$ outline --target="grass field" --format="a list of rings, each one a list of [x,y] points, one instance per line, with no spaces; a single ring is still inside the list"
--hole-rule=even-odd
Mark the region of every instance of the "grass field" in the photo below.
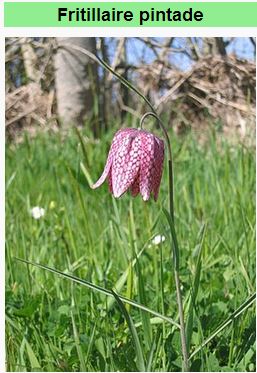
[[[126,304],[126,313],[111,296],[107,296],[89,288],[87,283],[76,283],[64,275],[69,274],[109,290],[113,288],[118,293],[178,322],[178,317],[171,254],[170,234],[162,208],[168,206],[167,168],[166,164],[158,202],[151,200],[145,204],[140,197],[133,199],[128,193],[118,200],[110,195],[106,184],[95,190],[90,189],[88,180],[96,181],[101,174],[114,131],[109,132],[98,141],[89,138],[84,141],[86,156],[75,132],[67,134],[38,134],[33,140],[25,136],[21,144],[6,144],[6,347],[7,371],[135,371],[144,369],[150,371],[181,371],[181,354],[178,328],[154,313],[141,310],[133,305]],[[255,153],[241,145],[230,145],[223,139],[218,141],[213,134],[208,135],[205,145],[200,146],[193,134],[181,138],[171,134],[174,157],[175,221],[181,254],[181,281],[188,335],[190,335],[191,371],[255,371],[255,305],[253,301],[255,289]],[[22,258],[62,271],[62,276],[44,269],[20,262],[15,258]],[[45,208],[45,215],[36,221],[31,215],[31,208],[36,206]],[[157,245],[152,241],[156,235],[164,236],[165,240]],[[130,315],[130,327],[123,316]],[[202,344],[208,337],[210,342]]]

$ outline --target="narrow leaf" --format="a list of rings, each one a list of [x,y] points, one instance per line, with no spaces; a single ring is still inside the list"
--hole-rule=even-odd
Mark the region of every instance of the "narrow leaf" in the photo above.
[[[126,282],[129,275],[136,262],[136,258],[129,263],[129,264],[127,268],[120,277],[115,284],[114,289],[115,289],[119,292],[121,291],[123,287]],[[112,307],[115,301],[115,299],[113,298],[108,298],[107,303],[107,310],[110,310]],[[138,252],[137,258],[139,258],[143,252],[145,247],[145,245],[139,253]]]
[[[76,348],[80,363],[80,367],[81,371],[86,372],[86,367],[85,363],[82,349],[79,336],[76,325],[74,316],[73,311],[71,311],[71,315],[73,331],[74,339]]]
[[[159,341],[160,335],[160,329],[159,329],[154,339],[153,340],[152,344],[147,360],[146,371],[149,372],[153,371],[152,368],[153,359],[155,350],[156,350],[157,344],[158,339]]]
[[[229,325],[237,318],[255,302],[256,297],[256,293],[255,293],[249,297],[239,308],[235,311],[222,323],[220,325],[208,338],[203,341],[199,347],[195,349],[191,355],[190,354],[189,360],[191,359],[199,352],[214,338],[224,329]]]
[[[193,284],[191,291],[191,295],[190,299],[188,315],[186,326],[186,331],[187,349],[189,352],[190,348],[190,347],[193,329],[194,312],[195,304],[199,287],[201,270],[201,266],[202,262],[201,260],[202,250],[204,239],[206,229],[206,225],[204,223],[200,231],[198,243],[199,248],[198,249],[198,253],[196,267]]]
[[[38,371],[40,368],[41,370],[40,363],[38,361],[38,360],[30,345],[26,339],[26,348],[29,360],[31,366],[31,370]]]
[[[105,295],[114,297],[111,291],[97,285],[93,284],[89,281],[83,280],[75,276],[65,273],[53,268],[37,263],[28,261],[24,259],[18,258],[14,258],[17,260],[21,262],[29,264],[48,271],[52,273],[57,274],[64,278],[68,279],[81,285],[89,288]],[[180,329],[180,325],[172,319],[166,316],[159,313],[159,312],[152,310],[149,308],[132,300],[119,295],[119,298],[125,303],[127,303],[135,307],[143,310],[155,316],[159,317],[163,320],[175,326],[179,329]]]
[[[179,268],[179,248],[176,234],[173,221],[168,211],[164,208],[163,209],[164,213],[167,219],[170,229],[173,245],[172,244],[173,256],[174,266],[177,271]]]
[[[112,293],[114,297],[117,302],[121,312],[126,320],[127,323],[130,330],[134,345],[136,354],[136,364],[140,372],[145,372],[146,370],[143,353],[139,338],[134,324],[132,319],[126,309],[123,303],[117,294],[113,291],[112,292]]]
[[[90,175],[88,171],[82,162],[80,162],[80,167],[90,187],[93,185],[93,180],[92,180]]]
[[[76,133],[76,134],[78,137],[82,150],[86,166],[87,167],[89,167],[89,163],[87,153],[85,144],[82,136],[77,126],[75,126],[74,129]]]

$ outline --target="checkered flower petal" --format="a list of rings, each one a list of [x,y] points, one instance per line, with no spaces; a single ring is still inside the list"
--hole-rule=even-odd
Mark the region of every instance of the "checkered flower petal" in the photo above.
[[[154,171],[153,167],[154,163],[154,148],[155,146],[154,137],[152,134],[145,131],[141,131],[140,136],[142,140],[141,148],[140,161],[140,182],[139,180],[140,192],[145,202],[150,198],[150,196],[152,190]]]
[[[154,200],[157,201],[158,196],[160,187],[160,184],[162,176],[163,171],[164,153],[164,142],[160,139],[156,137],[155,138],[154,152],[153,173],[153,177],[152,181],[153,187]]]
[[[109,190],[114,196],[118,198],[128,190],[130,190],[133,197],[137,196],[140,193],[145,201],[149,200],[152,192],[156,201],[157,199],[163,170],[164,150],[164,144],[162,140],[147,131],[130,128],[119,130],[114,137],[103,173],[99,179],[91,188],[97,188],[108,178]]]
[[[140,152],[140,145],[141,141],[140,137],[130,134],[125,140],[118,150],[114,156],[113,160],[111,173],[113,189],[113,193],[114,197],[119,197],[132,185],[139,170],[140,162],[139,156]]]
[[[133,197],[135,197],[139,194],[140,190],[139,183],[139,171],[138,174],[130,188],[131,193]]]
[[[111,146],[106,163],[104,170],[101,176],[95,184],[93,184],[92,188],[94,189],[98,187],[104,182],[108,175],[110,175],[111,165],[112,167],[113,158],[117,151],[122,145],[130,135],[131,134],[138,130],[131,128],[127,129],[122,129],[117,132],[114,137]],[[112,191],[112,187],[111,185],[112,183],[109,178],[109,187]]]

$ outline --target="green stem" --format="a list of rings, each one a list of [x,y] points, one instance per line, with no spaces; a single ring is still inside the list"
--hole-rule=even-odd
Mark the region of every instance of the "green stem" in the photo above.
[[[178,309],[180,322],[180,329],[181,347],[183,359],[182,371],[189,372],[188,353],[187,348],[185,328],[183,307],[181,290],[180,288],[179,265],[179,251],[175,247],[175,246],[173,241],[172,250],[173,254],[174,272],[176,289]],[[157,119],[160,126],[163,132],[166,142],[168,150],[168,166],[169,174],[168,178],[169,182],[169,211],[175,235],[174,207],[173,188],[173,172],[172,155],[171,146],[168,134],[166,129],[163,123],[159,117],[155,112],[146,112],[142,117],[140,123],[140,128],[142,129],[143,122],[147,116],[152,116]]]
[[[169,174],[168,172],[169,182],[169,206],[170,214],[174,225],[174,201],[173,197],[174,193],[173,188],[173,166],[172,159],[169,159],[168,162],[168,168]]]
[[[175,277],[176,288],[177,296],[178,309],[179,313],[180,325],[180,330],[181,344],[183,359],[183,364],[182,369],[185,373],[190,371],[189,367],[188,356],[187,346],[185,329],[184,316],[183,310],[182,297],[180,288],[180,284],[179,271],[175,269],[174,273]]]

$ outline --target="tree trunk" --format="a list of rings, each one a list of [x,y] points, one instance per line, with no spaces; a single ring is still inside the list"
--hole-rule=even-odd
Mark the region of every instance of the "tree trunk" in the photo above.
[[[97,116],[98,112],[97,108],[98,84],[97,67],[95,63],[82,53],[72,48],[72,46],[77,46],[85,49],[96,55],[96,38],[68,37],[57,38],[58,48],[55,58],[55,77],[58,113],[61,123],[66,126],[73,125],[83,125],[86,119],[92,119],[92,116]],[[96,132],[96,125],[94,129]]]
[[[215,40],[216,41],[216,45],[218,52],[221,56],[225,57],[227,56],[226,49],[226,45],[222,37],[216,37]]]
[[[225,43],[223,38],[219,37],[205,37],[207,38],[203,38],[203,42],[204,46],[203,51],[205,55],[211,55],[216,56],[214,55],[219,55],[223,57],[226,57],[227,53],[226,52],[226,43]]]

